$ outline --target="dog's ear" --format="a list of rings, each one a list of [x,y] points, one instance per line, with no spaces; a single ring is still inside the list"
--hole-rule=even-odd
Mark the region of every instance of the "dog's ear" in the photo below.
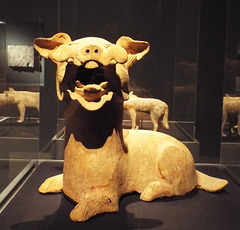
[[[39,54],[45,58],[46,58],[50,57],[53,53],[59,46],[63,44],[70,43],[71,41],[71,39],[69,35],[65,33],[58,33],[53,36],[54,37],[48,38],[41,38],[43,37],[37,38],[35,39],[33,45],[34,43],[34,47],[39,53]]]
[[[122,47],[126,50],[128,54],[134,56],[136,60],[137,61],[141,59],[145,54],[147,54],[150,48],[150,44],[146,41],[133,40],[132,38],[126,36],[122,36],[117,40],[116,45],[118,45]]]

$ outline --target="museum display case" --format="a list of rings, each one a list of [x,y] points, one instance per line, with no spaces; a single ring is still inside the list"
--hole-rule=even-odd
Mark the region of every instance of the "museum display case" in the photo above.
[[[71,229],[224,229],[237,229],[240,203],[238,196],[240,190],[239,155],[238,111],[229,112],[222,131],[224,96],[240,97],[239,52],[239,19],[240,5],[237,0],[225,0],[220,3],[216,0],[210,2],[206,0],[81,0],[24,0],[19,3],[15,0],[2,0],[0,4],[0,218],[0,224],[6,229],[55,229],[61,226]],[[132,66],[128,69],[129,79],[128,84],[122,84],[122,91],[126,94],[122,125],[124,129],[131,130],[133,126],[133,120],[136,115],[135,129],[167,134],[175,138],[187,146],[193,157],[196,169],[211,176],[226,179],[229,183],[222,191],[213,194],[195,189],[182,197],[178,196],[158,199],[151,203],[140,201],[138,193],[124,195],[120,200],[118,213],[104,213],[90,219],[83,223],[75,223],[70,220],[69,215],[74,206],[63,194],[43,195],[37,191],[44,180],[63,172],[66,127],[65,122],[67,102],[59,100],[56,91],[56,59],[46,58],[33,46],[35,38],[50,38],[60,32],[68,34],[73,41],[85,37],[96,37],[103,38],[115,44],[121,36],[128,36],[135,40],[150,43],[150,49]],[[137,96],[138,102],[142,107],[135,108],[136,113],[126,105],[131,94]],[[144,102],[163,109],[156,111],[150,106],[143,106]],[[49,46],[50,51],[56,49]],[[154,119],[158,121],[156,127]]]
[[[238,184],[240,183],[240,166],[239,168],[240,157],[239,152],[240,148],[239,129],[238,131],[239,121],[239,105],[238,101],[240,96],[239,81],[239,54],[240,50],[239,35],[239,17],[240,5],[238,1],[230,0],[228,3],[228,7],[226,39],[225,64],[224,84],[223,107],[223,111],[225,110],[226,115],[225,116],[226,124],[223,120],[223,130],[221,146],[221,163],[225,164],[230,174],[234,177]],[[224,120],[224,114],[223,117]]]
[[[39,62],[34,55],[34,49],[32,44],[32,40],[38,32],[38,24],[30,21],[20,22],[13,20],[7,21],[3,14],[1,14],[0,31],[1,29],[1,49],[0,53],[1,59],[0,75],[1,77],[0,88],[1,102],[0,115],[1,119],[0,126],[0,144],[1,142],[0,164],[1,171],[0,196],[1,204],[4,201],[9,192],[25,177],[25,173],[32,169],[37,161],[39,150],[39,101],[40,79]],[[1,13],[5,12],[4,2],[1,2]]]

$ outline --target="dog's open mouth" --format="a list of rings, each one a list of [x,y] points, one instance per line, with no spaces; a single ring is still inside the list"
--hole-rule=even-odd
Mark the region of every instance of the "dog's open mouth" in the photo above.
[[[69,92],[71,99],[76,100],[85,108],[92,111],[99,109],[108,101],[112,99],[113,92],[109,91],[109,82],[105,79],[103,67],[101,64],[94,61],[90,61],[80,66],[76,72],[75,83],[74,91],[66,90]],[[106,66],[105,69],[106,72]]]
[[[108,82],[106,81],[101,83],[100,85],[96,84],[91,84],[85,85],[81,84],[81,82],[77,80],[76,82],[75,91],[78,94],[83,97],[86,101],[91,102],[98,102],[104,94],[106,94],[108,90],[107,91]]]

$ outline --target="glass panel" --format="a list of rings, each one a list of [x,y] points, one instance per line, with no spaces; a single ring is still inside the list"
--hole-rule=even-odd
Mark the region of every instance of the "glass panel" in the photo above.
[[[3,137],[9,132],[9,127],[7,126],[3,127],[2,124],[6,118],[4,114],[6,114],[6,99],[4,91],[5,91],[6,87],[6,22],[3,16],[0,20],[0,88],[1,86],[0,93],[0,122],[0,136]],[[7,155],[9,155],[6,153],[1,153],[0,166],[1,171],[0,176],[0,193],[4,190],[12,179],[13,178],[9,178],[9,163]],[[1,139],[0,141],[3,142]]]
[[[42,159],[57,159],[56,153],[57,155],[56,149],[55,142],[58,137],[58,110],[59,112],[58,100],[56,94],[56,66],[51,60],[41,59],[44,64],[44,68],[42,71],[44,78],[44,83],[40,85],[41,99],[40,105],[41,109],[40,137],[40,153],[39,157]],[[59,25],[60,15],[59,13],[60,1],[56,0],[51,1],[42,1],[39,9],[41,22],[41,30],[40,37],[51,37],[59,31]]]
[[[199,150],[199,143],[195,140],[194,133],[197,62],[197,53],[199,9],[199,2],[187,0],[163,1],[156,0],[151,2],[143,0],[139,1],[136,9],[135,1],[119,0],[111,1],[107,0],[97,1],[55,1],[55,7],[50,10],[46,11],[43,2],[41,12],[44,13],[43,18],[47,21],[48,14],[52,16],[45,28],[45,34],[53,35],[55,30],[63,31],[69,34],[73,40],[86,36],[95,36],[102,37],[114,43],[121,35],[126,35],[136,39],[148,41],[151,47],[149,53],[141,60],[130,69],[130,90],[136,95],[141,98],[154,98],[167,103],[169,110],[169,120],[170,128],[168,131],[159,125],[158,130],[169,134],[184,142],[191,150],[196,157],[196,160]],[[57,132],[52,143],[50,151],[58,158],[62,159],[63,138],[64,124],[63,116],[65,104],[60,101],[57,106],[58,110]],[[139,111],[137,113],[137,122],[140,129],[153,129],[153,125],[149,114]],[[124,127],[131,128],[131,122],[129,114],[126,110],[124,113]],[[45,73],[51,78],[55,75],[49,71]],[[145,9],[144,14],[140,13],[141,9]],[[105,6],[104,10],[101,9],[101,4]],[[56,113],[51,110],[51,115]],[[57,18],[55,21],[51,18]],[[54,122],[50,123],[54,126]]]
[[[198,48],[199,13],[200,9],[200,5],[199,1],[183,0],[179,0],[177,6],[176,29],[176,36],[175,59],[174,80],[173,91],[174,89],[173,100],[172,117],[175,130],[178,136],[174,136],[184,143],[191,151],[196,161],[198,161],[199,155],[199,142],[195,138],[195,120],[196,98],[196,89],[198,66],[197,62]],[[174,135],[175,133],[170,132],[170,135]]]
[[[128,36],[136,40],[148,41],[150,45],[150,52],[130,69],[130,91],[141,98],[152,98],[160,100],[166,103],[169,109],[168,117],[170,129],[166,129],[159,124],[157,131],[165,132],[185,143],[190,149],[196,160],[198,156],[199,146],[194,134],[195,120],[196,77],[197,67],[197,53],[199,9],[199,1],[183,0],[168,1],[164,0],[154,0],[150,1],[142,0],[135,1],[131,0],[80,0],[67,0],[35,1],[27,0],[21,2],[21,9],[16,8],[17,0],[3,1],[5,6],[3,19],[4,23],[0,25],[0,36],[1,60],[0,73],[1,93],[11,88],[17,91],[24,91],[40,93],[40,112],[33,108],[26,107],[24,123],[19,123],[19,108],[14,104],[4,105],[1,109],[1,131],[0,145],[4,150],[1,154],[1,159],[7,160],[7,164],[14,168],[14,161],[20,167],[19,172],[31,159],[63,159],[64,145],[64,114],[65,104],[57,100],[55,85],[55,76],[56,66],[52,61],[41,58],[38,53],[34,51],[34,64],[28,62],[19,67],[15,59],[10,65],[7,61],[9,54],[22,53],[21,48],[30,53],[33,40],[37,37],[50,37],[60,31],[67,33],[71,36],[72,40],[88,36],[102,37],[114,43],[123,35]],[[139,128],[153,130],[151,118],[148,113],[138,111],[137,118]],[[124,128],[131,128],[131,122],[129,114],[125,110],[124,115]],[[24,163],[23,167],[19,162]]]
[[[69,34],[73,40],[87,36],[93,36],[105,38],[114,44],[122,35],[129,36],[134,39],[148,41],[150,44],[150,52],[130,69],[130,90],[136,95],[141,98],[152,98],[160,100],[164,102],[168,105],[169,111],[168,115],[170,127],[169,131],[159,124],[162,118],[159,119],[158,131],[167,133],[175,137],[186,144],[197,158],[199,150],[199,144],[194,136],[197,60],[197,44],[199,12],[199,1],[183,0],[166,1],[160,0],[149,1],[143,0],[138,1],[138,7],[136,7],[136,1],[122,0],[110,0],[93,1],[83,0],[63,1],[57,0],[46,3],[45,1],[41,1],[41,15],[42,23],[44,28],[41,36],[50,37],[57,32],[61,31]],[[41,87],[41,109],[43,115],[40,127],[40,144],[42,157],[63,159],[64,135],[64,121],[63,116],[65,106],[63,102],[56,102],[56,97],[53,88],[55,85],[55,65],[48,60],[45,60],[45,85]],[[153,129],[153,125],[149,114],[138,110],[137,115],[138,127],[142,129]],[[131,128],[131,120],[128,112],[124,110],[124,128]],[[45,117],[47,112],[51,119]],[[145,9],[143,15],[141,9]],[[54,7],[49,7],[50,3]],[[104,4],[104,10],[101,8]]]
[[[192,126],[191,130],[188,129],[190,135],[194,137],[194,130],[195,108],[196,90],[197,68],[198,31],[199,17],[199,1],[183,0],[178,2],[177,16],[176,37],[175,65],[174,82],[174,99],[173,114],[174,120],[184,122]]]
[[[40,90],[39,86],[40,80],[40,65],[39,58],[34,51],[33,44],[34,38],[39,35],[39,22],[38,14],[35,10],[40,1],[21,1],[21,10],[18,9],[18,1],[11,0],[9,1],[1,1],[0,7],[3,12],[0,21],[0,91],[1,98],[0,117],[0,168],[1,172],[0,185],[0,203],[5,196],[12,188],[12,184],[16,185],[37,162],[39,149],[39,110]]]
[[[240,120],[240,65],[240,13],[240,2],[236,0],[229,0],[228,5],[227,29],[226,42],[225,72],[225,74],[223,108],[223,128],[221,150],[221,162],[227,164],[229,169],[233,176],[237,177],[240,183],[240,165],[239,167],[240,159]]]

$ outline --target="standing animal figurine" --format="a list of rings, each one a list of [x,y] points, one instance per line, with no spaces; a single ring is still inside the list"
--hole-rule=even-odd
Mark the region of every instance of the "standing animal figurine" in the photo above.
[[[222,136],[225,137],[226,135],[223,130],[226,123],[228,114],[237,113],[238,115],[238,122],[236,126],[233,128],[237,128],[238,132],[238,135],[240,135],[240,97],[232,97],[227,94],[226,95],[223,99],[223,105],[222,122]],[[233,133],[232,129],[231,130]]]
[[[8,91],[4,91],[4,93],[6,100],[7,104],[16,104],[18,108],[20,116],[17,122],[20,123],[24,122],[25,116],[25,112],[27,107],[34,108],[36,108],[39,113],[39,92],[20,91],[16,91],[12,88],[10,87]]]
[[[152,121],[153,125],[153,131],[157,131],[158,127],[158,122],[159,118],[163,116],[163,121],[162,119],[163,126],[165,129],[169,129],[168,120],[168,110],[169,112],[168,106],[166,103],[158,99],[150,98],[144,98],[138,97],[131,92],[130,92],[128,100],[124,101],[124,105],[123,106],[129,113],[132,123],[132,129],[138,129],[138,127],[136,123],[137,111],[150,112],[150,117]]]
[[[212,192],[222,189],[228,182],[225,180],[211,177],[196,171],[193,158],[186,146],[174,138],[162,133],[143,130],[122,130],[123,106],[123,100],[121,78],[116,74],[118,66],[127,62],[129,54],[133,55],[142,52],[150,46],[147,42],[135,41],[127,37],[121,37],[115,45],[104,39],[88,37],[72,41],[66,33],[59,33],[50,38],[37,38],[34,42],[35,48],[41,55],[54,61],[57,65],[56,75],[57,79],[57,88],[59,97],[67,102],[65,113],[65,149],[63,173],[49,178],[40,186],[39,191],[43,193],[55,193],[62,192],[77,204],[70,214],[70,218],[74,221],[84,221],[97,214],[107,212],[116,212],[119,208],[119,199],[123,194],[135,191],[141,194],[140,199],[146,201],[150,201],[156,198],[166,196],[183,195],[197,187]]]

